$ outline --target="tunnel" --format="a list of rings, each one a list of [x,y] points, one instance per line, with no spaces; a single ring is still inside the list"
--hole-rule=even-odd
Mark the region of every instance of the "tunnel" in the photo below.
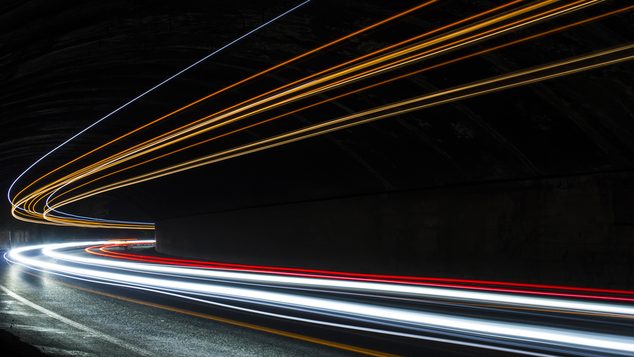
[[[106,193],[68,206],[69,212],[84,212],[108,218],[123,217],[156,222],[157,251],[164,254],[253,264],[297,266],[397,274],[424,274],[507,279],[632,283],[631,242],[634,207],[632,124],[632,67],[627,63],[422,109],[257,152]],[[143,4],[115,2],[95,7],[79,4],[72,11],[52,10],[59,18],[77,12],[92,20],[90,27],[55,21],[56,17],[36,23],[43,36],[4,60],[15,69],[4,95],[6,121],[21,121],[33,134],[21,139],[38,143],[11,154],[12,164],[63,137],[168,72],[205,52],[199,45],[214,46],[287,5],[282,2],[270,8],[226,5],[221,19],[204,19],[206,9],[192,1],[186,15],[172,16],[168,4],[148,12]],[[205,62],[72,142],[39,170],[69,158],[73,149],[109,140],[118,134],[206,94],[408,8],[407,4],[372,4],[350,1],[335,15],[323,3],[309,16],[297,14]],[[192,156],[387,103],[548,62],[623,42],[629,17],[616,16],[473,57],[338,99],[339,91],[318,96],[327,103],[243,132],[186,151]],[[177,126],[197,116],[294,81],[415,34],[491,7],[489,3],[461,2],[462,6],[437,4],[416,11],[433,14],[422,21],[410,16],[384,28],[373,29],[274,71],[160,123],[129,141],[133,142]],[[16,46],[34,30],[14,30],[3,37],[8,46]],[[124,7],[130,12],[129,20],[111,20]],[[33,15],[47,6],[15,9]],[[549,26],[540,25],[523,31],[533,35]],[[175,153],[164,162],[175,162],[186,154]],[[16,146],[16,140],[5,142],[5,152]],[[495,46],[504,42],[504,37],[492,39]],[[568,21],[584,18],[574,13]],[[150,47],[156,55],[144,56]],[[486,50],[487,42],[475,46]]]
[[[335,355],[335,351],[368,355],[469,355],[471,351],[532,354],[619,355],[634,353],[631,319],[634,314],[634,5],[607,0],[424,1],[64,1],[63,4],[42,0],[4,2],[0,7],[0,183],[5,188],[3,214],[0,216],[0,295],[106,345],[81,345],[79,338],[63,347],[98,355]],[[33,311],[14,310],[0,301],[0,317],[14,312],[22,337],[45,353],[58,350],[37,347],[55,340],[35,336]]]

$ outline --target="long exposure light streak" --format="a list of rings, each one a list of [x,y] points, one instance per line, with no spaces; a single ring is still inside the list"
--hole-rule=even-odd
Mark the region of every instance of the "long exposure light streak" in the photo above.
[[[523,296],[519,294],[505,294],[393,284],[327,279],[288,277],[261,273],[257,274],[119,261],[97,258],[88,258],[60,251],[113,243],[108,241],[92,241],[30,246],[13,249],[7,257],[10,261],[32,268],[106,284],[120,284],[125,287],[148,289],[158,292],[167,292],[214,302],[218,299],[254,306],[248,309],[265,313],[269,306],[288,311],[289,317],[302,318],[296,314],[310,314],[312,321],[321,320],[327,324],[333,317],[350,321],[350,325],[341,323],[344,328],[357,322],[376,326],[375,330],[424,337],[427,331],[433,331],[437,335],[459,333],[465,336],[463,340],[476,342],[484,347],[488,344],[494,349],[496,345],[515,347],[520,341],[530,355],[530,349],[548,351],[613,354],[629,354],[634,352],[634,337],[519,322],[446,314],[401,306],[378,305],[365,300],[341,299],[335,291],[354,291],[363,290],[369,293],[387,293],[419,297],[434,297],[440,299],[476,301],[482,304],[504,304],[595,312],[601,311],[619,314],[632,315],[634,311],[631,307],[619,304],[590,302],[566,299]],[[245,280],[294,289],[272,290],[254,285],[247,287],[226,283],[245,281]],[[333,289],[333,294],[312,296],[309,289],[304,291],[296,288],[318,286]],[[205,277],[222,278],[225,284],[220,284],[214,281],[199,281],[190,277]],[[151,243],[151,241],[130,241],[129,243]],[[32,256],[37,252],[41,252],[43,256]],[[113,269],[104,271],[104,266]]]
[[[119,173],[133,167],[167,156],[210,141],[220,137],[228,135],[235,132],[242,131],[273,120],[325,103],[371,88],[403,78],[404,78],[465,59],[475,56],[480,55],[519,43],[534,39],[560,31],[564,30],[618,13],[631,10],[634,6],[630,6],[625,8],[617,10],[604,14],[553,29],[504,44],[453,59],[428,67],[395,77],[376,83],[317,102],[301,108],[290,111],[264,121],[242,127],[231,132],[195,143],[190,145],[147,160],[141,163],[129,166],[117,171],[99,177],[65,192],[67,194],[83,186],[109,176],[115,173]]]
[[[540,5],[540,6],[543,6],[543,4]],[[523,10],[526,11],[526,9]],[[539,5],[539,4],[538,4]],[[433,32],[433,31],[432,31]],[[47,199],[48,200],[48,199]]]
[[[69,185],[95,173],[149,153],[216,128],[276,107],[280,105],[295,101],[300,98],[333,88],[341,84],[353,83],[359,79],[359,72],[348,79],[327,84],[319,88],[300,94],[300,97],[292,97],[284,99],[281,103],[275,103],[263,107],[258,104],[246,102],[246,108],[243,103],[237,112],[227,112],[231,107],[215,114],[196,121],[195,125],[189,124],[179,132],[172,130],[172,134],[163,134],[147,144],[139,144],[130,149],[125,150],[109,159],[101,160],[49,184],[31,194],[24,197],[14,202],[14,206],[24,205],[28,215],[24,217],[17,214],[13,208],[14,215],[22,219],[33,221],[39,221],[44,218],[47,223],[79,225],[89,227],[113,227],[145,229],[151,229],[152,225],[138,225],[116,224],[111,221],[95,219],[91,220],[71,219],[53,215],[54,210],[69,203],[75,202],[77,198],[85,198],[104,191],[94,190],[62,200],[64,196],[74,189],[68,190],[61,194],[57,194]],[[437,51],[444,51],[466,44],[470,44],[474,41],[481,41],[483,37],[496,35],[505,31],[515,30],[519,26],[525,26],[537,21],[542,21],[551,17],[565,14],[571,11],[575,11],[600,2],[601,1],[586,1],[580,0],[551,9],[545,11],[539,14],[533,14],[522,20],[504,24],[496,30],[491,28],[480,34],[461,39],[449,47],[445,44],[430,53],[443,53]],[[553,3],[549,1],[541,1],[529,6],[522,7],[500,15],[495,15],[492,19],[473,25],[471,30],[467,30],[469,26],[449,34],[454,37],[485,26],[483,24],[493,23],[522,14]],[[145,181],[146,176],[142,181],[134,181],[142,177],[138,176],[130,180],[122,181],[101,187],[113,187],[124,182],[128,185],[132,182],[136,183]],[[268,101],[281,98],[275,92],[281,89],[277,89],[272,92],[273,96],[261,95],[255,98],[261,97]],[[183,171],[179,169],[192,163],[191,161],[178,166],[179,170],[169,171],[175,167],[169,167],[167,171],[161,171],[161,175],[166,172],[174,173]],[[388,67],[380,67],[370,72],[361,72],[362,76],[369,73],[376,74]],[[42,213],[37,213],[37,207],[42,199],[44,199],[44,208]],[[304,85],[300,84],[290,88],[291,92],[282,92],[289,93],[302,89]],[[391,59],[401,55],[403,50],[390,53]],[[432,39],[425,47],[432,43],[440,43],[437,37]],[[429,104],[415,109],[410,108],[406,111],[421,109],[435,104]],[[235,114],[250,108],[254,108],[236,117]],[[207,124],[226,118],[218,124],[210,125]],[[366,66],[375,60],[369,60],[362,63]],[[619,61],[606,61],[603,65],[615,63]],[[598,66],[585,66],[584,70],[595,68]],[[554,78],[558,76],[545,76],[542,80]],[[333,129],[314,134],[308,137],[335,130]],[[441,104],[450,102],[450,99],[437,102]],[[483,94],[492,92],[492,89],[478,93]],[[317,77],[316,81],[323,81],[324,77]],[[393,66],[401,65],[403,63],[397,61]],[[568,71],[567,74],[575,73],[579,71]],[[350,73],[350,68],[346,67],[346,73]],[[306,84],[315,85],[314,80]],[[531,81],[525,81],[524,84],[534,83]],[[357,125],[368,120],[364,120],[353,125]],[[440,38],[451,38],[447,37],[440,34]],[[514,86],[503,86],[502,88],[510,88]],[[381,115],[379,119],[390,116]],[[284,141],[284,143],[300,140],[296,139],[291,141]],[[236,156],[230,155],[222,160]],[[455,100],[469,97],[462,96]],[[53,202],[53,197],[60,202]],[[238,148],[229,150],[243,149],[243,146]],[[198,167],[202,165],[196,165],[188,168]],[[125,167],[117,172],[125,171]],[[218,161],[213,160],[204,164]],[[288,84],[280,88],[287,88]],[[399,115],[405,111],[398,111]],[[411,56],[406,58],[411,61]],[[134,167],[139,165],[134,163]],[[505,5],[518,2],[512,2]]]
[[[577,311],[614,314],[615,315],[634,316],[634,308],[624,305],[611,304],[592,302],[576,302],[559,299],[547,299],[540,297],[510,296],[488,292],[474,291],[466,291],[411,285],[378,283],[374,282],[287,276],[282,276],[271,274],[259,274],[201,269],[193,269],[189,267],[178,267],[111,260],[83,257],[61,253],[55,250],[66,247],[76,247],[72,244],[79,244],[80,248],[87,244],[83,243],[66,243],[60,246],[52,245],[41,249],[43,254],[54,259],[96,266],[103,266],[155,273],[166,273],[178,276],[185,276],[226,279],[234,281],[245,281],[272,284],[278,284],[354,290],[360,291],[389,293],[420,297],[438,297],[449,298],[467,301],[487,301],[493,303]],[[144,244],[152,241],[143,241]]]
[[[77,171],[77,173],[85,172],[85,171],[90,169],[94,167],[96,165],[100,164],[104,162],[104,160],[101,160],[101,161],[91,166],[89,166],[82,170]],[[365,29],[356,32],[351,35],[353,35],[374,27],[377,25],[382,24],[386,22],[386,20],[384,20]],[[122,153],[125,153],[130,150],[135,149],[136,149],[140,146],[138,144],[130,149],[127,150]],[[339,40],[338,40],[324,46],[321,46],[320,49],[328,46],[329,45],[339,42]],[[158,119],[156,120],[160,120],[176,112],[176,111],[169,114]],[[400,16],[410,12],[412,10],[409,10],[405,12],[397,15],[398,16]],[[425,35],[429,35],[437,31],[438,30],[434,30],[425,34]],[[428,2],[421,5],[416,8],[419,8],[424,5],[430,4],[432,2]],[[166,137],[164,136],[168,134],[164,134],[160,136],[159,137],[159,138]],[[323,73],[321,72],[314,75],[307,77],[310,78],[318,74]],[[293,83],[283,86],[283,88],[293,84]],[[459,21],[453,24],[458,24],[462,22],[463,21]],[[477,18],[479,16],[473,16],[475,17],[470,17],[473,19]],[[379,53],[383,51],[380,50],[375,52],[375,53]],[[337,68],[343,65],[339,65],[332,68]],[[16,203],[14,204],[18,206],[19,206],[20,202]],[[482,13],[482,15],[486,13],[490,13],[487,11]],[[387,20],[389,20],[395,18],[395,16],[392,17]],[[193,122],[196,123],[202,121],[200,120]],[[506,5],[499,7],[500,9],[506,6]],[[452,26],[446,26],[443,28],[448,28]],[[54,182],[55,183],[59,182],[61,179]],[[350,36],[350,35],[343,37],[346,38]],[[367,56],[362,56],[361,58],[368,56],[366,55]],[[298,58],[302,56],[299,56],[295,58]],[[190,127],[193,123],[189,125]],[[223,90],[220,91],[224,91],[224,88]],[[206,119],[206,116],[205,118],[202,119]],[[121,160],[118,161],[122,162]],[[186,107],[181,108],[182,109]]]
[[[133,243],[127,242],[93,246],[85,248],[85,252],[94,255],[141,262],[188,267],[215,269],[255,273],[261,273],[302,277],[348,280],[371,282],[407,284],[437,287],[443,287],[498,292],[507,292],[534,295],[602,300],[625,303],[634,303],[634,291],[547,285],[541,284],[526,284],[509,282],[438,278],[406,276],[383,275],[307,269],[249,265],[199,261],[132,254],[111,251],[107,248],[118,247],[128,247],[137,244],[146,244],[151,241],[145,241],[141,243]]]
[[[100,176],[67,190],[62,194],[57,196],[58,199],[80,188],[119,173],[151,162],[212,141],[223,137],[255,127],[302,111],[322,104],[331,102],[335,100],[401,79],[454,63],[476,56],[481,55],[520,43],[535,39],[591,22],[616,14],[634,9],[634,5],[630,6],[599,15],[532,35],[500,45],[499,45],[446,61],[401,75],[338,95],[323,100],[303,107],[286,112],[277,116],[224,133],[154,157],[146,160]],[[100,220],[104,222],[111,222],[107,220]],[[52,198],[51,194],[48,198]]]
[[[207,304],[212,306],[231,309],[244,312],[289,320],[338,328],[403,337],[443,343],[455,344],[465,346],[519,354],[543,357],[549,357],[552,355],[511,348],[508,348],[480,343],[469,342],[456,339],[442,338],[432,336],[420,335],[402,332],[352,325],[312,319],[253,309],[212,300],[208,300],[193,296],[180,294],[170,291],[154,289],[141,286],[118,283],[110,281],[99,280],[75,276],[53,271],[50,271],[14,261],[8,258],[5,253],[5,259],[11,263],[26,267],[31,270],[66,278],[108,286],[120,287],[165,295],[199,303]],[[385,354],[379,354],[381,357]]]
[[[56,208],[104,192],[175,173],[216,162],[301,140],[357,125],[417,110],[506,89],[572,74],[633,59],[634,55],[632,51],[634,45],[630,44],[616,48],[591,54],[501,76],[495,78],[477,82],[392,104],[357,113],[252,143],[240,147],[209,155],[114,183],[81,194],[57,203],[51,207]],[[570,69],[564,68],[575,63],[578,67]],[[602,59],[609,55],[619,56],[615,58]],[[596,63],[586,63],[598,59],[602,60]],[[512,80],[516,82],[505,83]]]
[[[99,218],[60,211],[66,206],[104,193],[208,165],[408,113],[593,70],[634,60],[634,43],[618,40],[588,52],[546,56],[550,59],[487,73],[469,73],[444,87],[382,97],[377,103],[356,105],[343,113],[327,111],[327,105],[345,105],[359,94],[375,95],[406,81],[433,78],[437,71],[451,71],[453,64],[468,65],[490,53],[540,39],[634,9],[634,4],[604,6],[606,0],[512,0],[457,18],[412,30],[407,36],[395,35],[384,45],[362,53],[346,54],[344,59],[320,61],[325,51],[362,35],[368,36],[416,16],[426,16],[440,1],[428,0],[324,43],[242,78],[161,116],[142,121],[135,128],[82,153],[17,188],[18,183],[47,157],[91,128],[204,61],[310,2],[305,0],[219,48],[115,109],[40,157],[12,181],[7,193],[13,217],[33,223],[94,228],[155,229],[151,222]],[[132,253],[129,248],[153,246],[154,240],[119,240],[43,244],[12,249],[4,258],[14,265],[64,278],[158,294],[217,307],[334,328],[538,356],[557,354],[586,355],[634,355],[634,336],[627,330],[634,319],[634,291],[626,290],[469,279],[378,274],[193,260]],[[258,126],[266,136],[245,135]],[[260,81],[279,72],[282,80]],[[159,126],[148,128],[169,118],[175,119]],[[232,93],[245,87],[246,95]],[[309,119],[296,121],[296,115]]]

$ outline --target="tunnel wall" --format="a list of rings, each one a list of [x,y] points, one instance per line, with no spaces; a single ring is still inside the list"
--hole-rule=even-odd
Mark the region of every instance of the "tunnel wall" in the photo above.
[[[307,267],[383,273],[498,279],[560,283],[595,284],[606,286],[631,286],[634,281],[634,174],[614,174],[485,184],[356,197],[255,208],[165,220],[157,223],[157,248],[159,252],[186,257],[243,263]]]

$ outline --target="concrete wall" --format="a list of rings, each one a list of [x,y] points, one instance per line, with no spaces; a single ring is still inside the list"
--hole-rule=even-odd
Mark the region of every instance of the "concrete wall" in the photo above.
[[[29,231],[20,230],[0,229],[0,249],[4,249],[7,250],[20,245],[25,244],[31,241],[31,236]]]
[[[157,223],[157,249],[166,254],[231,262],[311,267],[369,272],[485,278],[610,286],[630,286],[634,279],[634,174],[617,174],[477,185],[292,204],[280,206],[255,208],[167,220]]]

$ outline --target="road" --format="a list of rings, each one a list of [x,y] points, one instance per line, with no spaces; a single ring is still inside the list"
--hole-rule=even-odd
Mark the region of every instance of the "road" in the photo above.
[[[79,285],[68,285],[64,282],[46,276],[25,274],[20,268],[3,266],[2,274],[3,286],[34,304],[69,320],[64,321],[15,298],[3,290],[0,306],[4,320],[0,327],[18,336],[23,340],[53,355],[159,355],[166,356],[185,355],[192,356],[217,355],[346,355],[339,350],[258,331],[158,308],[99,294],[103,290],[81,290]],[[140,294],[130,294],[111,288],[109,293],[122,298],[145,298]],[[156,299],[147,299],[143,301],[156,303]]]
[[[524,286],[494,282],[459,282],[415,280],[393,277],[352,276],[345,273],[305,272],[267,267],[215,266],[210,263],[170,259],[149,254],[151,242],[87,242],[38,247],[7,255],[11,263],[2,265],[0,285],[1,327],[51,355],[151,355],[155,356],[196,355],[280,356],[289,355],[443,355],[452,356],[482,354],[575,355],[627,355],[634,352],[634,292],[564,287]]]

